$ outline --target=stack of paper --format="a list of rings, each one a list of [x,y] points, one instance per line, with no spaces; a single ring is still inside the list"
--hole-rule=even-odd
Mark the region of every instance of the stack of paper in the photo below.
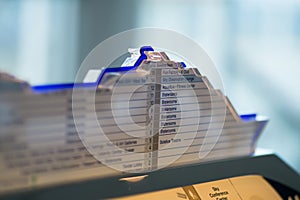
[[[181,64],[168,60],[164,53],[148,52],[147,57],[137,68],[131,70],[107,71],[102,73],[100,83],[69,85],[34,87],[32,93],[11,93],[1,94],[0,103],[0,172],[0,192],[8,192],[13,190],[86,179],[96,178],[113,175],[124,172],[145,172],[159,169],[165,167],[183,165],[211,160],[250,155],[254,151],[256,141],[267,121],[265,119],[259,120],[253,115],[247,120],[243,120],[235,111],[228,99],[220,91],[213,88],[206,77],[202,76],[196,68],[184,68]],[[151,59],[154,53],[156,59]]]

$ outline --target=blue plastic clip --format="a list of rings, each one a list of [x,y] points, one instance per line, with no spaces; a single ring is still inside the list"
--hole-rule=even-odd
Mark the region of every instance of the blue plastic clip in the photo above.
[[[146,59],[147,57],[145,53],[145,51],[154,51],[154,49],[150,46],[144,46],[140,48],[140,56],[133,66],[127,66],[112,68],[105,68],[101,73],[97,81],[97,84],[100,84],[103,77],[106,73],[111,72],[125,72],[136,69],[142,62],[142,61]]]
[[[154,49],[150,46],[144,46],[140,48],[140,56],[133,66],[128,66],[112,68],[105,68],[101,73],[98,78],[96,82],[92,83],[74,83],[58,84],[44,85],[32,86],[31,89],[36,93],[44,93],[56,91],[64,89],[78,88],[85,87],[94,87],[100,84],[103,77],[106,73],[113,72],[125,72],[136,69],[142,62],[144,60],[148,57],[145,53],[147,51],[154,51]]]

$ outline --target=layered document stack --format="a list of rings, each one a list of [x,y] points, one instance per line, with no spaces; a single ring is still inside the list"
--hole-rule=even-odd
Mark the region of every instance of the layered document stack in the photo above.
[[[256,142],[265,125],[267,120],[253,114],[249,115],[239,116],[227,98],[221,91],[213,88],[208,79],[199,72],[197,68],[187,68],[184,63],[171,61],[164,52],[156,52],[150,47],[145,47],[140,50],[140,56],[133,66],[103,69],[97,79],[91,78],[98,70],[89,71],[84,83],[40,86],[32,87],[22,91],[13,91],[1,93],[0,104],[0,193],[7,193],[14,191],[74,181],[105,177],[123,173],[139,173],[152,171],[165,167],[170,167],[241,156],[250,156],[254,151]]]

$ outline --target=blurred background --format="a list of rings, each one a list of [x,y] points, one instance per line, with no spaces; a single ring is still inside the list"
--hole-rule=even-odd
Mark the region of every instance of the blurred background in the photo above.
[[[73,82],[77,71],[82,61],[97,44],[109,37],[122,31],[134,28],[153,27],[170,29],[190,37],[203,47],[214,61],[223,79],[226,94],[240,114],[257,112],[270,118],[270,122],[259,141],[258,146],[264,148],[272,150],[300,173],[300,53],[300,1],[292,0],[228,0],[224,1],[218,0],[203,1],[199,0],[146,0],[142,1],[136,0],[125,1],[117,0],[0,0],[0,71],[5,71],[29,82],[33,85],[54,83]]]

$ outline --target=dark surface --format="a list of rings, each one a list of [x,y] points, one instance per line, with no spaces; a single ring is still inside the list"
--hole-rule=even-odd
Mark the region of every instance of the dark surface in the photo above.
[[[126,177],[125,175],[121,176],[107,178],[76,183],[68,184],[61,186],[51,187],[12,194],[0,197],[0,199],[28,199],[32,200],[39,199],[47,200],[60,199],[100,199],[112,197],[116,197],[152,191],[205,182],[227,178],[237,176],[255,174],[260,175],[283,184],[299,192],[300,190],[300,176],[279,158],[274,155],[264,155],[266,156],[246,157],[222,161],[217,161],[195,165],[191,165],[183,167],[171,168],[148,173],[148,177],[141,181],[135,183],[131,183],[123,181],[119,181],[119,178]]]

